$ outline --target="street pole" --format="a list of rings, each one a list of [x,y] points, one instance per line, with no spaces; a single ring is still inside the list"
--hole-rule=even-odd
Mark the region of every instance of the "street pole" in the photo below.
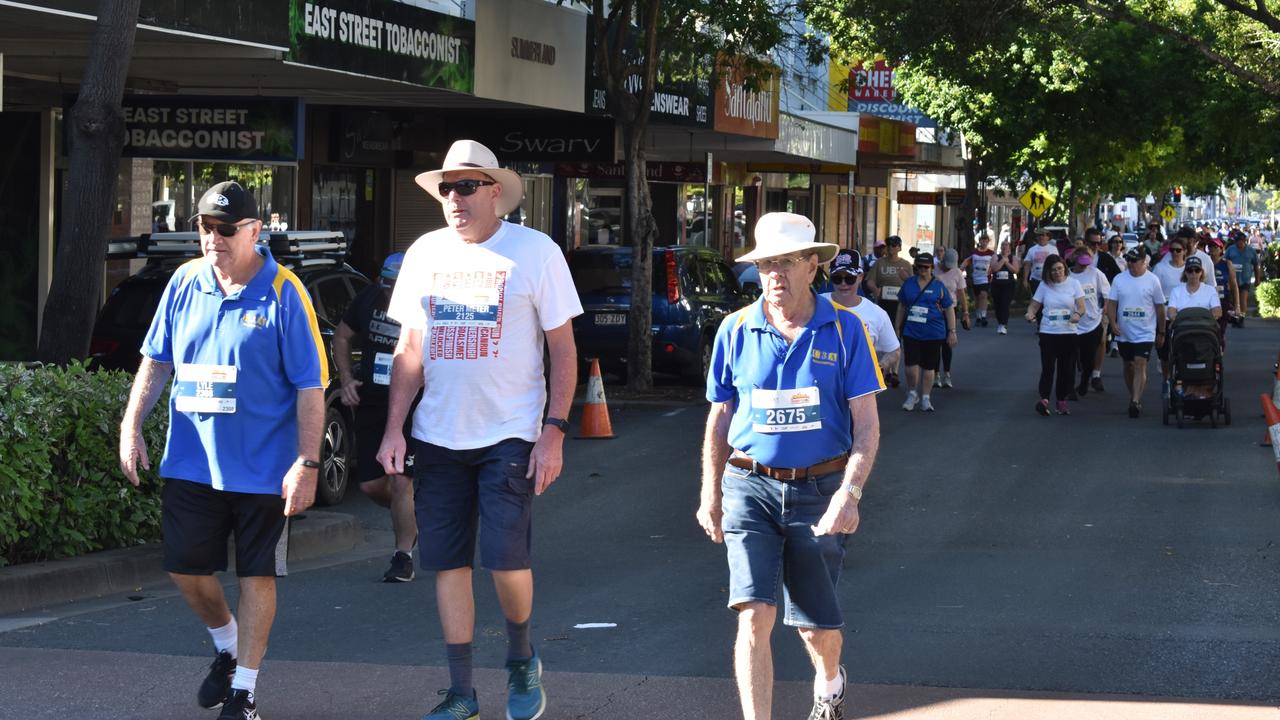
[[[716,241],[713,232],[714,223],[712,219],[713,211],[711,193],[713,165],[713,156],[712,152],[706,152],[705,157],[704,200],[704,245],[720,249],[721,243]],[[725,253],[728,258],[732,253]]]

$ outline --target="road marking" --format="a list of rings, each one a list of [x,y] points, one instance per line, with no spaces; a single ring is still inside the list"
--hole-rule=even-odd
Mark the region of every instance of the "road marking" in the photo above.
[[[617,623],[581,623],[574,626],[575,629],[608,629],[617,627]]]
[[[678,408],[678,409],[671,411],[667,413],[663,414],[663,417],[672,417],[679,414],[683,412],[687,408]]]

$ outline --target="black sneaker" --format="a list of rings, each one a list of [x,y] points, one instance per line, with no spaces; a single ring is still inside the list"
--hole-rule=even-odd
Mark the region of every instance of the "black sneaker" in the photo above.
[[[407,582],[414,580],[415,575],[412,556],[402,551],[396,551],[391,561],[389,569],[384,573],[383,580],[384,583]]]
[[[1130,418],[1140,418],[1141,407],[1139,403],[1131,401],[1128,410],[1128,414]]]
[[[1077,395],[1077,399],[1085,397],[1089,391],[1089,386],[1087,382],[1081,382],[1081,384],[1076,388],[1075,393]]]
[[[1090,379],[1090,385],[1093,391],[1100,393],[1105,392],[1103,383],[1101,377],[1095,377]]]
[[[1048,401],[1042,399],[1036,403],[1035,408],[1037,413],[1043,416],[1050,416],[1049,404]]]
[[[237,690],[230,691],[223,705],[217,720],[261,720],[256,708],[256,703],[251,693],[247,690]]]
[[[219,652],[210,666],[209,671],[198,690],[197,701],[200,707],[207,708],[212,708],[224,702],[229,693],[233,674],[237,665],[236,659],[226,652]]]

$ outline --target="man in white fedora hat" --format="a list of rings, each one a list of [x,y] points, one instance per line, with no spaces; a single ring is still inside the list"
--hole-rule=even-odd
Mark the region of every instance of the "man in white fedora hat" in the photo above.
[[[772,704],[773,666],[770,638],[777,614],[777,582],[783,577],[784,623],[797,628],[815,668],[813,718],[842,719],[846,674],[840,663],[843,620],[836,589],[847,538],[859,525],[858,504],[878,450],[879,424],[874,395],[885,388],[868,331],[856,314],[817,295],[811,287],[819,266],[836,256],[837,245],[814,242],[815,228],[806,217],[789,213],[768,213],[760,218],[754,231],[756,249],[737,260],[756,263],[764,291],[758,301],[726,318],[716,335],[706,394],[712,404],[706,425],[698,522],[713,542],[726,544],[730,574],[729,607],[739,612],[734,667],[745,719],[768,720]]]
[[[402,474],[407,447],[401,428],[419,387],[424,391],[413,418],[415,494],[421,569],[436,572],[436,594],[451,679],[443,701],[425,717],[429,720],[466,720],[480,716],[472,678],[472,644],[475,619],[472,572],[478,541],[481,566],[491,571],[508,630],[508,719],[531,720],[544,712],[547,698],[541,684],[542,662],[529,641],[533,591],[530,555],[532,501],[556,480],[562,468],[562,444],[576,381],[576,351],[570,320],[582,311],[562,250],[547,235],[500,219],[519,206],[524,185],[517,173],[500,167],[492,151],[477,142],[462,139],[451,146],[440,169],[419,174],[415,181],[443,204],[447,227],[422,235],[407,251],[387,313],[403,327],[393,358],[387,425],[377,457],[388,473]],[[543,358],[544,340],[550,356],[550,399],[544,385]]]

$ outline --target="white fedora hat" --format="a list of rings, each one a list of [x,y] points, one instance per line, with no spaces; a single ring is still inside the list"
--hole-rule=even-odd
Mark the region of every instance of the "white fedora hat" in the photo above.
[[[472,140],[458,140],[452,144],[445,158],[441,169],[424,172],[415,177],[415,182],[443,204],[447,200],[440,195],[438,187],[446,172],[473,170],[480,171],[491,177],[501,185],[501,192],[496,205],[496,215],[500,217],[507,215],[521,205],[524,188],[522,180],[516,172],[500,167],[494,153],[482,144]]]
[[[809,219],[801,215],[784,212],[775,212],[762,215],[757,222],[753,232],[756,245],[754,250],[736,259],[737,262],[751,262],[803,251],[817,251],[819,263],[828,263],[837,253],[840,247],[836,244],[815,242],[816,228]]]

